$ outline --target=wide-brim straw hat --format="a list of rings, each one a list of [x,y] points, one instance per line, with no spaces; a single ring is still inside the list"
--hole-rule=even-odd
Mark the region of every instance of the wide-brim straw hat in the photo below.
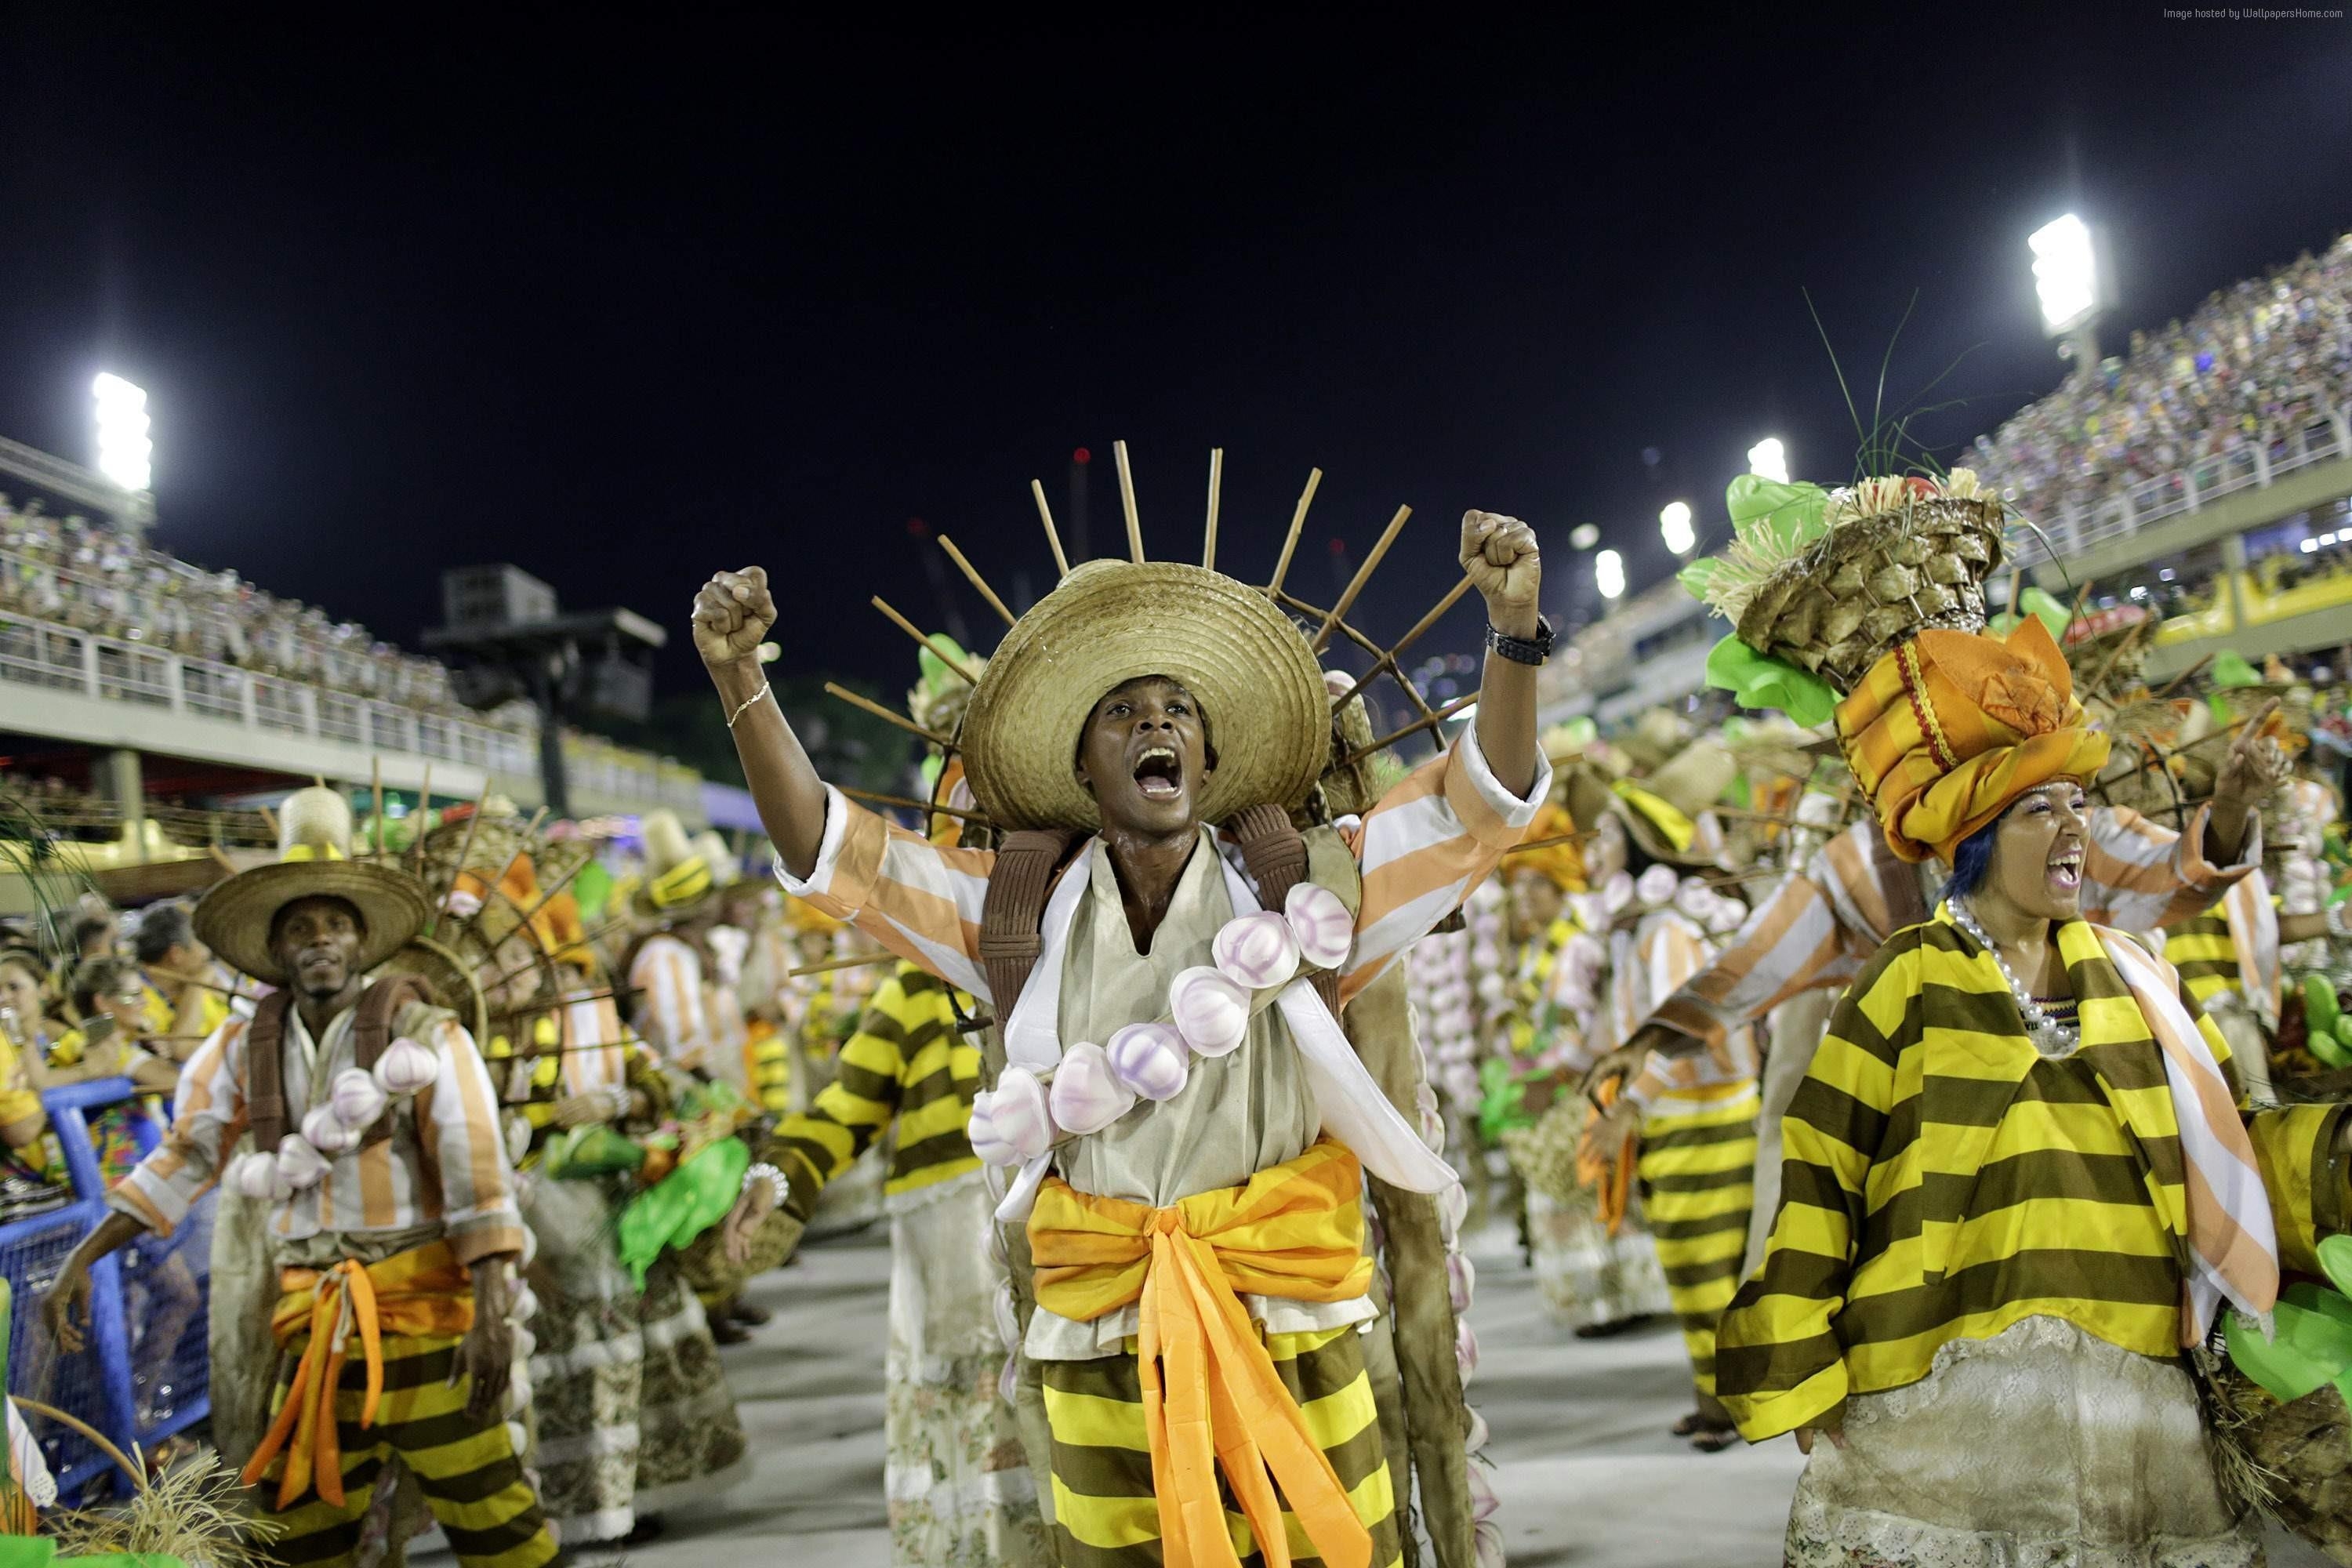
[[[1720,823],[1709,814],[1738,775],[1739,764],[1732,752],[1711,735],[1693,742],[1650,775],[1614,788],[1617,805],[1636,845],[1653,860],[1684,868],[1713,866],[1721,858],[1724,846]],[[1682,843],[1654,812],[1654,803],[1662,803],[1675,816],[1670,818],[1687,837]]]
[[[375,968],[415,938],[429,913],[425,895],[417,879],[394,868],[367,861],[311,859],[283,862],[248,869],[214,887],[199,902],[192,917],[198,939],[231,966],[265,984],[282,986],[289,982],[269,950],[270,928],[278,910],[298,900],[314,896],[343,899],[359,910],[363,928],[354,967],[362,973]]]
[[[631,895],[631,911],[640,921],[660,926],[688,921],[717,907],[719,886],[709,860],[695,849],[676,813],[664,806],[646,814],[641,823],[646,855],[644,880]]]
[[[208,890],[193,913],[197,938],[235,968],[267,984],[284,986],[289,981],[269,951],[270,928],[279,909],[305,897],[340,897],[358,910],[363,927],[355,966],[362,973],[375,968],[415,936],[429,914],[425,889],[416,879],[385,863],[352,859],[352,817],[349,802],[336,790],[317,786],[293,792],[279,807],[279,862],[241,872]]]
[[[1181,684],[1200,703],[1217,764],[1202,784],[1198,814],[1213,824],[1253,805],[1298,805],[1329,760],[1332,727],[1324,676],[1305,636],[1262,591],[1206,568],[1180,563],[1096,561],[1078,565],[1006,633],[973,694],[961,734],[968,778],[981,808],[999,829],[1060,827],[1098,831],[1098,807],[1075,773],[1082,731],[1097,700],[1127,680],[1159,675]]]

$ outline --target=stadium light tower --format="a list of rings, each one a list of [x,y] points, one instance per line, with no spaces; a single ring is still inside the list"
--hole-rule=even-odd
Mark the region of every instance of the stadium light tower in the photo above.
[[[97,468],[100,475],[129,492],[143,492],[151,489],[152,447],[147,394],[141,387],[110,373],[101,373],[92,381],[97,441]]]
[[[2034,278],[2046,334],[2063,341],[2062,355],[2073,359],[2077,374],[2087,374],[2097,364],[2095,321],[2100,305],[2099,261],[2092,232],[2077,215],[2068,213],[2052,221],[2029,237]]]
[[[1625,593],[1626,584],[1622,558],[1615,550],[1602,550],[1594,557],[1594,577],[1596,586],[1605,600],[1613,604]]]
[[[1688,504],[1675,500],[1662,510],[1659,517],[1662,536],[1669,551],[1679,556],[1688,554],[1696,545],[1692,510]]]
[[[1749,473],[1780,483],[1790,482],[1784,443],[1779,437],[1767,437],[1748,450]]]

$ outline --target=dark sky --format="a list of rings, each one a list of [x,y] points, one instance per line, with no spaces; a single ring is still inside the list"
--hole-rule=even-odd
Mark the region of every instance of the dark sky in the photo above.
[[[712,568],[762,562],[783,588],[786,659],[904,682],[909,650],[862,601],[878,590],[929,622],[942,614],[907,520],[950,531],[1009,596],[1051,578],[1027,480],[1066,510],[1070,449],[1093,448],[1092,540],[1120,547],[1111,439],[1133,447],[1147,543],[1157,554],[1197,552],[1208,447],[1226,447],[1223,563],[1263,579],[1308,465],[1327,470],[1296,583],[1328,596],[1335,537],[1359,558],[1399,501],[1416,512],[1361,620],[1394,633],[1449,583],[1455,521],[1466,505],[1524,514],[1543,531],[1556,612],[1591,581],[1567,532],[1592,521],[1648,583],[1665,568],[1655,512],[1678,496],[1719,536],[1722,488],[1759,437],[1782,434],[1801,474],[1844,479],[1856,442],[1801,290],[1810,289],[1851,376],[1867,383],[1914,289],[1889,387],[1905,397],[1968,353],[1944,389],[1971,401],[1934,428],[1957,442],[2054,384],[2062,368],[2039,330],[2023,236],[2069,206],[2108,231],[2120,298],[2108,342],[2352,226],[2352,23],[2168,22],[2155,1],[2109,8],[1913,7],[1876,23],[1776,5],[1746,29],[1697,8],[1614,6],[1517,34],[1474,12],[1422,7],[1418,26],[1223,14],[1159,31],[1084,22],[951,32],[926,20],[872,33],[716,13],[362,11],[16,5],[0,18],[8,104],[0,112],[0,432],[86,461],[89,377],[109,367],[151,390],[163,543],[405,640],[437,618],[440,567],[508,558],[551,580],[572,606],[625,602],[681,633],[691,592]],[[1478,622],[1465,605],[1437,640],[1469,648]],[[667,686],[697,679],[674,649]]]

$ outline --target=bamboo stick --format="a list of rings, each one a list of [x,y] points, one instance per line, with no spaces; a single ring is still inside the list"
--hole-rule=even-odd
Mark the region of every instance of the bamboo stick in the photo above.
[[[886,951],[878,953],[832,959],[819,963],[788,970],[786,978],[800,978],[825,973],[896,962],[898,954]]]
[[[1303,528],[1303,524],[1322,477],[1320,468],[1312,468],[1304,489],[1297,503],[1273,575],[1267,586],[1269,595],[1279,595]]]
[[[1114,440],[1113,448],[1120,487],[1123,510],[1132,563],[1142,563],[1145,559],[1128,451],[1125,440]]]
[[[2168,682],[2166,686],[2155,694],[2158,699],[2166,698],[2174,690],[2207,668],[2216,656],[2209,652],[2186,669]]]
[[[1385,670],[1397,675],[1400,684],[1409,686],[1397,668],[1396,661],[1407,648],[1457,604],[1473,585],[1473,579],[1466,574],[1444,597],[1410,629],[1361,677],[1333,702],[1334,709],[1343,706],[1374,680]]]
[[[1205,569],[1214,569],[1217,541],[1222,475],[1223,447],[1213,447],[1211,451],[1206,526],[1202,564]]]
[[[879,595],[874,595],[869,602],[897,626],[940,659],[943,664],[968,684],[977,686],[978,677],[939,644],[931,635],[923,633]]]
[[[823,689],[830,695],[945,750],[953,751],[954,744],[951,739],[921,726],[884,706],[828,680]]]
[[[990,820],[984,813],[959,809],[914,798],[836,785],[844,795],[866,802],[933,813],[963,820],[976,821],[990,826]]]
[[[416,822],[413,828],[409,859],[415,864],[421,865],[425,835],[424,817],[429,806],[432,767],[429,759],[425,763],[415,813]]]
[[[1373,655],[1376,660],[1386,657],[1388,652],[1375,640],[1342,620],[1337,624],[1339,631],[1360,648]],[[1310,616],[1321,617],[1328,614],[1325,609],[1284,591],[1276,595],[1277,604]],[[1398,676],[1397,684],[1418,711],[1424,717],[1433,711],[1426,699],[1412,682]]]
[[[1426,717],[1351,752],[1343,761],[1343,765],[1349,765],[1414,734],[1435,726],[1477,700],[1479,694],[1473,692],[1451,702]]]
[[[1013,625],[1017,619],[948,535],[940,534],[939,542],[968,581],[1008,626]]]
[[[592,855],[581,858],[572,868],[542,892],[541,897],[531,909],[523,915],[523,921],[526,926],[566,888],[595,857]]]
[[[1032,479],[1032,490],[1037,510],[1044,526],[1059,576],[1066,577],[1070,569],[1040,480]]]
[[[1371,576],[1411,514],[1410,506],[1400,506],[1366,559],[1349,584],[1311,641],[1312,649],[1319,655],[1335,627],[1346,614]]]
[[[428,898],[428,918],[419,935],[430,936],[437,927],[442,900],[454,887],[457,877],[463,873],[478,834],[485,805],[492,786],[492,776],[486,772],[481,792],[478,796],[452,871],[449,884],[441,889],[441,898]]]

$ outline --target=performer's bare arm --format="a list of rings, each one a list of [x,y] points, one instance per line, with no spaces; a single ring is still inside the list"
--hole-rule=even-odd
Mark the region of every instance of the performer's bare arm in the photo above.
[[[739,572],[720,572],[696,596],[693,617],[694,639],[728,714],[745,779],[765,828],[786,868],[798,878],[813,872],[824,829],[825,802],[824,784],[772,697],[762,692],[767,681],[757,652],[777,616],[764,568],[751,565]]]
[[[1522,521],[1474,510],[1464,514],[1459,560],[1485,601],[1490,623],[1503,637],[1533,639],[1539,630],[1540,558],[1535,532]],[[1536,747],[1537,668],[1489,652],[1486,657],[1475,722],[1479,748],[1499,784],[1523,797],[1538,775]]]

